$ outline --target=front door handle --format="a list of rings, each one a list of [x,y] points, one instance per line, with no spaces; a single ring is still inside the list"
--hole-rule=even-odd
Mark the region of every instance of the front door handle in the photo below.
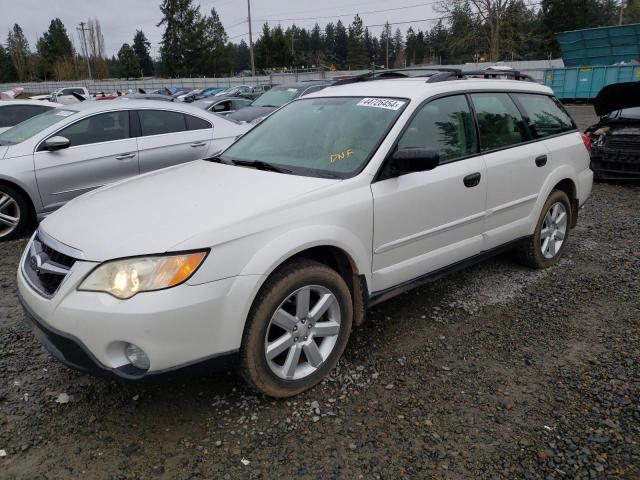
[[[542,167],[546,165],[547,161],[547,155],[541,155],[537,157],[536,156],[535,162],[537,167]]]
[[[135,157],[136,153],[125,153],[127,154],[122,154],[115,157],[118,160],[124,160],[129,159]]]
[[[471,174],[464,177],[464,183],[466,187],[471,188],[476,186],[479,185],[481,178],[481,173],[477,172],[472,174]]]
[[[190,144],[190,146],[195,148],[200,147],[202,147],[206,145],[206,142],[197,142]]]

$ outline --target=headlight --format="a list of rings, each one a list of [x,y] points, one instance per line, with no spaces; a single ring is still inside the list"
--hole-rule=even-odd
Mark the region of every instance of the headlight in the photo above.
[[[120,299],[128,299],[140,292],[165,289],[181,284],[191,277],[207,255],[206,251],[174,255],[141,257],[105,262],[91,272],[78,288],[77,290],[106,292]]]

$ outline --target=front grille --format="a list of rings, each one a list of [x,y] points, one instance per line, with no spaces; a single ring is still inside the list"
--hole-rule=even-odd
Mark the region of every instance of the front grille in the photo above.
[[[33,240],[29,246],[29,251],[24,260],[23,270],[27,278],[31,284],[38,292],[47,297],[53,296],[67,276],[76,259],[60,252],[56,250],[49,245],[45,244],[37,233]]]
[[[606,148],[614,150],[628,150],[636,152],[636,154],[640,154],[640,138],[636,137],[622,136],[610,136],[606,143]]]

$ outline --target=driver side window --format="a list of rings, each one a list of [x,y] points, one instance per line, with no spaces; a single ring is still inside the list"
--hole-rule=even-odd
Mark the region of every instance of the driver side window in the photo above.
[[[455,95],[434,100],[425,105],[414,117],[398,143],[398,148],[422,147],[438,152],[440,159],[440,163],[446,163],[472,154],[477,151],[477,143],[473,121],[468,103],[464,95]]]

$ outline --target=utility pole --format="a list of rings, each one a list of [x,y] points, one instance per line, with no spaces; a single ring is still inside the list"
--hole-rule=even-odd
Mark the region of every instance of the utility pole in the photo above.
[[[254,48],[252,34],[252,26],[251,15],[250,0],[247,0],[248,10],[249,37],[250,45],[250,58],[251,64],[252,76],[255,76],[255,67],[254,52]]]
[[[619,21],[619,25],[622,25],[623,23],[623,16],[626,0],[621,0],[620,3]]]
[[[80,22],[79,27],[76,29],[81,32],[82,39],[84,52],[87,64],[88,71],[89,75],[89,79],[92,80],[92,76],[89,57],[88,49],[86,40],[85,31],[90,31],[89,27],[85,28],[86,23],[84,22]]]
[[[390,26],[387,22],[386,29],[386,68],[388,71],[389,67],[389,42],[390,30]]]

